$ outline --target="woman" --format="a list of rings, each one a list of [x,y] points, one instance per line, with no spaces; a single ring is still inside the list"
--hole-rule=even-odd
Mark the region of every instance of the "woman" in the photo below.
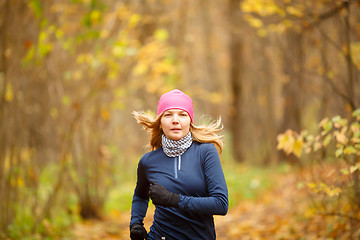
[[[193,124],[193,104],[191,98],[179,90],[175,89],[161,96],[157,108],[158,117],[154,120],[149,114],[134,112],[134,115],[138,122],[146,128],[151,134],[150,144],[152,151],[143,155],[139,162],[137,172],[137,181],[132,203],[130,227],[130,236],[131,240],[146,239],[176,239],[180,240],[191,239],[204,239],[208,240],[216,238],[213,215],[226,215],[228,208],[228,196],[227,187],[216,147],[221,151],[223,147],[221,137],[217,134],[220,130],[221,120],[206,127],[198,127]],[[148,235],[143,225],[143,220],[147,212],[149,197],[156,206],[153,224]]]

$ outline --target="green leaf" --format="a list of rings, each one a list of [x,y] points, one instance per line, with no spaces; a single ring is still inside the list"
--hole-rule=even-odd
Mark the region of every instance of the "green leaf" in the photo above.
[[[345,175],[349,175],[349,170],[348,169],[342,168],[340,171],[341,173]]]
[[[35,53],[35,48],[36,47],[32,46],[31,47],[28,51],[22,62],[22,66],[24,67],[28,65],[26,64],[28,64],[34,59]]]
[[[360,109],[358,109],[354,111],[352,115],[355,117],[356,117],[357,121],[360,121]]]
[[[68,106],[70,103],[70,97],[66,95],[64,97],[63,95],[62,102],[65,106]]]
[[[303,189],[304,187],[304,183],[302,182],[298,182],[297,187],[299,189]]]
[[[354,137],[360,137],[360,123],[358,122],[353,122],[350,126],[350,128],[354,135]]]
[[[349,154],[347,155],[353,154],[357,152],[355,148],[352,146],[347,146],[344,150],[344,154]]]
[[[343,149],[341,148],[339,148],[335,151],[335,155],[338,159],[339,156],[343,154]]]
[[[324,127],[324,125],[329,122],[329,119],[327,118],[322,119],[319,123],[319,127],[325,128]]]
[[[324,147],[326,147],[330,142],[332,138],[332,136],[331,135],[327,135],[324,140],[323,143]]]
[[[324,126],[323,125],[324,131],[321,133],[324,135],[328,133],[330,130],[331,132],[332,126],[333,128],[333,123],[329,121],[327,122],[326,122]]]
[[[337,122],[342,118],[338,115],[332,118],[333,123],[334,122]]]
[[[348,120],[344,118],[339,117],[341,116],[337,116],[333,118],[332,121],[334,122],[334,126],[337,128],[343,127],[347,124]]]
[[[353,118],[354,117],[360,116],[360,108],[355,110],[354,110],[352,114]]]
[[[41,1],[39,0],[31,0],[29,3],[30,8],[33,10],[34,14],[37,18],[41,18],[42,14],[42,8]]]

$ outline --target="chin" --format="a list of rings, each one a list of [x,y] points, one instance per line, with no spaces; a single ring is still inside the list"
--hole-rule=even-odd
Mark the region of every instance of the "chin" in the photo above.
[[[170,139],[176,141],[181,139],[181,137],[179,136],[170,136]]]

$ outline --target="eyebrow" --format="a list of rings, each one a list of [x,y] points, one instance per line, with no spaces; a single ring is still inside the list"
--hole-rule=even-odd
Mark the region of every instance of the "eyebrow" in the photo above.
[[[169,109],[171,110],[166,110],[165,113],[167,112],[172,113],[176,112],[183,113],[188,113],[184,110],[178,109]]]

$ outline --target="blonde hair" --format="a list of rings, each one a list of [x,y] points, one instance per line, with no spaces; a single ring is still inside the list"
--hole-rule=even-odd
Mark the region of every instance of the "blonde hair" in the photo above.
[[[192,122],[190,126],[190,131],[192,135],[193,140],[202,143],[213,143],[217,148],[220,153],[222,152],[223,148],[223,142],[222,140],[223,136],[218,134],[223,128],[221,121],[221,117],[214,121],[213,121],[206,125],[195,126]],[[143,112],[138,112],[134,111],[133,114],[138,123],[144,126],[144,129],[150,133],[150,140],[149,145],[152,150],[156,150],[162,146],[162,138],[163,132],[160,126],[161,115],[155,118],[151,113]]]

